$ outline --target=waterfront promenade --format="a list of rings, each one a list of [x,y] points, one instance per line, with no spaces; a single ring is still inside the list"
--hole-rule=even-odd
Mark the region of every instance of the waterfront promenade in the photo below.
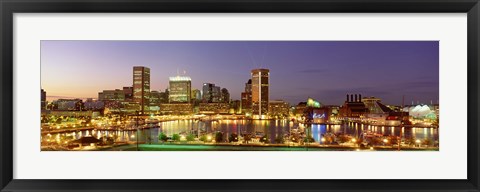
[[[139,144],[138,151],[395,151],[398,149],[396,147],[388,146],[381,146],[369,148],[363,148],[352,146],[326,145],[320,145],[310,144],[308,147],[304,146],[270,145],[243,145],[221,144],[209,144],[205,145],[193,144]],[[107,147],[95,150],[106,151],[137,151],[137,146],[134,144],[127,144],[111,147]],[[410,147],[402,146],[400,151],[438,151],[438,147]]]

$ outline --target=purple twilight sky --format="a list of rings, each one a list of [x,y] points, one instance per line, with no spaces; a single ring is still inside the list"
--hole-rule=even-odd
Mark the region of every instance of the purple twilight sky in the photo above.
[[[132,86],[132,66],[148,66],[151,70],[151,89],[164,91],[168,86],[168,77],[177,75],[177,71],[192,78],[192,87],[201,90],[202,83],[209,82],[228,89],[233,99],[239,99],[245,83],[250,77],[250,70],[256,68],[270,68],[270,99],[282,99],[294,104],[312,97],[325,104],[334,105],[341,105],[345,99],[345,95],[353,93],[382,98],[383,103],[400,105],[404,94],[405,104],[418,103],[437,103],[439,98],[439,41],[41,41],[41,86],[47,92],[48,100],[59,98],[97,98],[99,91]]]

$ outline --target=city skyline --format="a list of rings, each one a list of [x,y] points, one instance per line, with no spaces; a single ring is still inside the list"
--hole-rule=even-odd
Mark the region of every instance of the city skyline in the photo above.
[[[251,70],[257,68],[270,68],[270,100],[282,99],[293,105],[311,96],[325,104],[340,105],[345,99],[345,94],[360,93],[365,96],[374,96],[382,99],[384,103],[400,105],[405,94],[405,105],[411,101],[425,103],[438,102],[439,77],[438,48],[438,41],[379,41],[373,42],[363,41],[217,41],[41,41],[42,88],[47,92],[47,97],[50,101],[59,98],[97,98],[98,92],[105,90],[118,89],[124,86],[131,86],[131,67],[136,66],[144,66],[151,69],[151,90],[164,91],[168,86],[170,76],[184,75],[192,78],[192,89],[202,89],[203,83],[211,83],[228,89],[232,99],[239,100],[245,83],[249,78]]]

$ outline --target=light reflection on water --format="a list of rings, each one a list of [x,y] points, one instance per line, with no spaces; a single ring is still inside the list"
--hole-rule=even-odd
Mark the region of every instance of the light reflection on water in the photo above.
[[[178,120],[159,123],[159,128],[143,129],[138,132],[134,131],[82,131],[67,133],[77,140],[82,137],[92,135],[99,139],[103,137],[113,136],[118,141],[138,141],[142,142],[149,141],[153,143],[158,142],[158,136],[161,131],[169,137],[175,134],[192,134],[196,136],[201,135],[214,133],[218,131],[223,132],[224,140],[233,133],[240,135],[247,133],[259,136],[266,135],[271,143],[275,143],[275,139],[279,136],[286,135],[291,131],[305,132],[303,126],[286,120],[230,120],[208,121],[182,120]],[[322,135],[329,132],[334,134],[345,133],[358,138],[361,137],[362,133],[371,132],[381,134],[387,136],[399,136],[403,138],[431,139],[433,141],[438,141],[438,129],[430,128],[406,128],[368,125],[357,123],[347,123],[340,125],[324,125],[314,124],[308,132],[314,138],[315,142],[321,142]]]

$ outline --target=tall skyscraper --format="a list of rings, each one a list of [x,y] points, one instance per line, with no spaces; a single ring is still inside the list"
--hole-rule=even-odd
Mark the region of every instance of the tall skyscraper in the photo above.
[[[204,83],[202,89],[202,98],[203,102],[209,103],[213,102],[213,87],[215,87],[215,85],[211,83]]]
[[[134,101],[140,104],[140,113],[145,115],[145,111],[148,111],[149,102],[150,84],[150,69],[146,67],[142,66],[134,66],[133,69],[133,93]]]
[[[251,71],[252,83],[252,114],[254,119],[264,119],[268,117],[269,94],[269,69],[254,69]]]
[[[241,93],[241,107],[242,113],[247,114],[251,114],[252,106],[252,81],[250,78],[245,85],[245,91]]]
[[[212,102],[217,103],[221,101],[221,88],[218,86],[214,86],[212,90]]]
[[[229,91],[225,88],[222,88],[221,91],[221,102],[226,103],[230,103],[230,95]]]
[[[191,101],[191,78],[186,76],[177,76],[173,77],[169,77],[169,85],[170,89],[169,94],[169,102],[172,103],[190,103]]]

